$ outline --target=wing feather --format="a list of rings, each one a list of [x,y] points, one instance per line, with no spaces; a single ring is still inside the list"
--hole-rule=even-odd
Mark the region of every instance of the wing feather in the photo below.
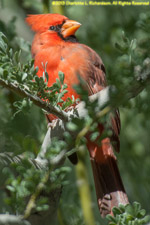
[[[85,50],[87,51],[89,65],[88,66],[88,72],[86,82],[87,80],[87,85],[89,89],[89,95],[95,94],[103,89],[107,86],[106,75],[106,71],[103,63],[101,59],[97,53],[93,50],[87,46],[83,45]],[[118,153],[120,149],[120,141],[119,136],[121,127],[120,120],[119,110],[117,109],[112,113],[110,114],[111,120],[111,128],[113,132],[112,136],[111,137],[111,141],[114,148]]]

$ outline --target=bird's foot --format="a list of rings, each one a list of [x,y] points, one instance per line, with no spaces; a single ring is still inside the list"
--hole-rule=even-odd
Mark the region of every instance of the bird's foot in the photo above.
[[[98,202],[100,213],[102,217],[105,217],[106,215],[111,213],[111,202],[112,198],[110,194],[105,194],[103,198],[98,200]]]

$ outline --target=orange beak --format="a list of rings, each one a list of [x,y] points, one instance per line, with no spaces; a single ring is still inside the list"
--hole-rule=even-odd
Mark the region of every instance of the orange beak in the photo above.
[[[63,36],[65,38],[69,36],[74,35],[77,30],[78,30],[81,25],[79,22],[72,20],[66,20],[61,29],[61,33]]]

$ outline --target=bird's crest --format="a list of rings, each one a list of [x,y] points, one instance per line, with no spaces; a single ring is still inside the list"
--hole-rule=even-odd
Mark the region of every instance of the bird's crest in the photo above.
[[[26,19],[26,22],[30,25],[32,30],[36,32],[43,32],[47,30],[50,26],[54,25],[54,26],[58,24],[62,24],[64,20],[68,19],[68,18],[62,15],[58,14],[38,14],[36,15],[28,15]]]

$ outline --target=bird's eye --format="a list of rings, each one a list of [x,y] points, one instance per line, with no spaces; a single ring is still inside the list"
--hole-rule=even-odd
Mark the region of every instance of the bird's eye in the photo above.
[[[55,26],[50,26],[50,30],[55,30]]]

